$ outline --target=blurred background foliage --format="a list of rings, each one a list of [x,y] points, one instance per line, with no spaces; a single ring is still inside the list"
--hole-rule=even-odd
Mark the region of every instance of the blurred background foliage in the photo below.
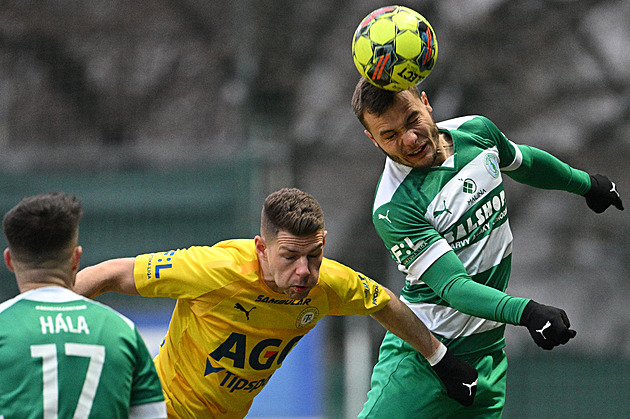
[[[4,211],[39,186],[76,190],[86,203],[87,264],[113,257],[256,235],[259,209],[265,194],[283,186],[297,186],[313,194],[323,206],[328,226],[327,256],[341,260],[398,291],[403,281],[370,224],[372,193],[383,165],[383,155],[371,145],[351,111],[350,99],[358,74],[351,61],[350,44],[355,27],[366,14],[386,4],[370,0],[260,1],[163,0],[90,2],[67,0],[5,0],[0,5],[0,205]],[[436,120],[477,113],[491,118],[512,141],[542,148],[586,172],[607,174],[630,206],[629,158],[630,150],[630,2],[623,0],[427,0],[402,3],[424,14],[436,31],[439,47],[437,66],[420,87],[427,92]],[[511,223],[515,236],[512,280],[508,292],[565,308],[579,334],[570,345],[553,352],[590,359],[609,357],[619,363],[630,358],[630,312],[625,304],[630,294],[629,213],[610,210],[600,216],[590,212],[580,197],[522,186],[508,179],[506,183]],[[508,354],[516,360],[542,356],[524,329],[508,328]],[[374,360],[383,329],[371,320],[332,319],[329,329],[331,338],[354,326],[370,332]],[[345,350],[340,339],[330,338],[325,349],[332,359]],[[17,292],[5,271],[0,291],[4,300]],[[134,234],[130,225],[147,225]],[[172,222],[179,217],[190,222]]]

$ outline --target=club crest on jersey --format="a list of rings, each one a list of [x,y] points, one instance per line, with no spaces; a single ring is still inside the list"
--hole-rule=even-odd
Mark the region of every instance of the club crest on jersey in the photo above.
[[[498,178],[500,173],[499,164],[498,159],[496,155],[492,153],[487,153],[484,159],[484,163],[485,167],[490,174],[495,178]]]
[[[319,312],[317,308],[313,307],[308,307],[299,313],[296,323],[296,328],[302,328],[306,327],[318,318]]]

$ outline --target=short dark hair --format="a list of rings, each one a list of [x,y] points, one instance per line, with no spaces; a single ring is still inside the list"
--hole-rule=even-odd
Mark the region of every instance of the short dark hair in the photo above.
[[[379,116],[388,110],[393,104],[398,93],[380,88],[370,83],[363,77],[361,77],[355,88],[352,98],[352,107],[355,114],[365,128],[369,129],[365,122],[365,114],[368,113]],[[421,98],[420,92],[416,86],[406,89],[416,97]]]
[[[82,212],[82,205],[79,199],[74,196],[61,192],[53,192],[24,198],[15,206],[4,215],[2,226],[13,258],[24,263],[36,264],[50,260],[62,261],[70,257],[78,239],[78,227]]]
[[[296,236],[307,236],[325,230],[323,211],[321,207],[314,197],[307,193],[295,188],[284,188],[270,194],[266,199],[263,205],[261,220],[261,232],[263,236],[270,235],[275,238],[279,231],[285,231]]]

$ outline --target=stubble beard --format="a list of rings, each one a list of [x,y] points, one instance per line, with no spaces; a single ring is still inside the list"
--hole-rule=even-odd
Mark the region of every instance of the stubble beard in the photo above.
[[[430,159],[430,163],[427,165],[423,165],[419,167],[411,165],[399,158],[388,153],[383,149],[379,145],[378,147],[385,155],[395,162],[402,165],[413,168],[427,169],[436,165],[437,159],[440,152],[438,147],[439,141],[439,131],[436,125],[434,124],[431,130],[431,137],[435,139],[434,141],[428,141],[432,146],[432,151],[431,149],[432,156],[426,155],[424,159]]]

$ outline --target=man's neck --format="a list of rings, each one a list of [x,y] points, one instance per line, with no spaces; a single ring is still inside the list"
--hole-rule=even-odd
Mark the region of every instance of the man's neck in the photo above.
[[[55,270],[47,269],[32,269],[20,272],[16,271],[15,273],[18,287],[21,293],[39,288],[51,286],[58,286],[72,290],[73,280],[67,273]]]
[[[438,142],[436,146],[436,155],[437,153],[436,164],[437,166],[442,165],[448,158],[452,156],[454,152],[453,141],[451,137],[446,133],[440,132]]]

